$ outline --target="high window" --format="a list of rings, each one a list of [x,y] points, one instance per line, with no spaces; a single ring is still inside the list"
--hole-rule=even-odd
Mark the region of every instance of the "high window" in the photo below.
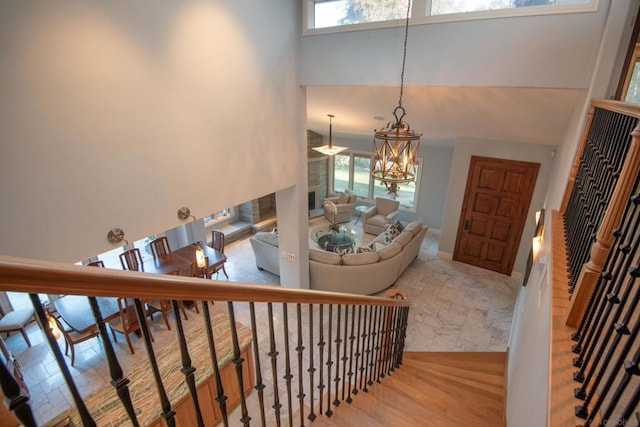
[[[579,12],[596,10],[599,0],[412,0],[410,18],[412,23],[418,24],[451,20],[477,19],[498,17]],[[407,5],[406,1],[372,0],[304,0],[305,33],[330,32],[393,26],[398,25],[398,20],[405,20]]]
[[[352,190],[361,198],[372,200],[376,197],[390,197],[385,187],[371,177],[372,154],[361,152],[345,152],[333,156],[331,179],[332,182],[330,186],[334,192],[342,191],[348,188]],[[401,206],[410,209],[414,209],[417,203],[417,196],[419,193],[418,184],[414,183],[403,185],[401,184],[397,199]],[[420,171],[421,159],[418,159],[417,174],[417,183],[420,179]]]

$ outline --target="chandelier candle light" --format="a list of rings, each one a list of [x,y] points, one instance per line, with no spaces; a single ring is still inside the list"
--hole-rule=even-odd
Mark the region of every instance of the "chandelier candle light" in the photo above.
[[[335,116],[331,114],[327,114],[330,119],[329,138],[329,144],[318,147],[313,147],[313,149],[325,155],[329,156],[337,154],[347,149],[347,147],[338,146],[334,146],[332,142],[332,120]]]
[[[409,124],[403,121],[406,112],[402,106],[402,102],[408,31],[411,1],[409,0],[405,25],[405,34],[399,102],[393,113],[396,122],[389,122],[386,128],[375,131],[374,140],[374,166],[371,174],[374,179],[378,180],[383,184],[394,199],[398,196],[398,185],[416,181],[416,165],[420,139],[421,135],[410,129]]]

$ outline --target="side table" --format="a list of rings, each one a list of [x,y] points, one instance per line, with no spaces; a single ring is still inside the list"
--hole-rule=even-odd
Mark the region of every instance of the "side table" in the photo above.
[[[357,225],[359,220],[361,219],[362,214],[368,210],[369,208],[369,206],[363,205],[359,205],[354,208],[358,215],[356,220],[353,225]]]

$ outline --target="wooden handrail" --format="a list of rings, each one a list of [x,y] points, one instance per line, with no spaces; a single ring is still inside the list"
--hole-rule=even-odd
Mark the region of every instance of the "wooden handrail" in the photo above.
[[[331,304],[351,304],[397,306],[409,306],[409,301],[400,299],[387,298],[300,289],[294,289],[237,282],[233,283],[189,277],[107,269],[66,264],[0,255],[0,290],[31,293],[66,294],[96,296],[115,296],[135,298],[168,299],[186,299],[203,300]]]
[[[634,103],[630,103],[621,101],[617,101],[604,99],[593,99],[591,103],[593,107],[601,108],[606,110],[615,112],[633,117],[640,118],[640,104]]]

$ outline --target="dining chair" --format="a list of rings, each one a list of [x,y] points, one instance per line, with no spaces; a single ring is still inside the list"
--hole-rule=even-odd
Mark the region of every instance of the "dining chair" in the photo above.
[[[211,247],[223,253],[224,253],[225,240],[225,236],[223,232],[215,230],[212,230],[212,238]],[[218,273],[221,268],[227,280],[229,277],[226,271],[223,263],[219,266],[215,268],[215,270],[211,273]]]
[[[139,248],[134,248],[124,252],[119,255],[120,261],[123,269],[126,270],[138,271],[142,267],[143,263]]]
[[[88,266],[92,266],[101,268],[105,268],[104,262],[101,260],[96,260],[98,261],[91,262],[86,265]]]
[[[119,316],[115,319],[110,321],[109,324],[114,341],[117,343],[116,331],[124,335],[130,350],[132,354],[135,354],[129,335],[133,332],[137,332],[141,330],[140,324],[135,311],[134,299],[130,298],[124,298],[118,297],[117,301],[119,309]],[[154,340],[147,323],[147,329],[151,341],[155,341]]]
[[[34,318],[34,308],[29,306],[29,307],[22,309],[17,309],[5,314],[1,307],[0,310],[0,333],[6,333],[8,337],[11,332],[20,332],[28,346],[32,347],[27,333],[26,332],[26,327]]]
[[[152,256],[153,254],[154,259],[171,253],[171,251],[167,237],[159,237],[154,240],[149,244],[151,248]]]
[[[166,313],[173,310],[173,305],[171,301],[167,299],[157,299],[155,300],[147,301],[148,315],[153,321],[153,314],[157,312],[161,313],[166,325],[169,330],[171,329],[168,318]],[[181,313],[186,321],[188,318],[184,304],[182,300],[178,300],[178,305]],[[165,274],[176,275],[180,275],[180,269],[175,269]]]
[[[60,317],[56,317],[50,314],[49,314],[55,321],[57,327],[62,334],[65,340],[65,355],[67,357],[69,348],[71,349],[71,366],[74,366],[75,356],[75,351],[74,347],[75,345],[95,337],[99,336],[99,330],[96,328],[84,333],[80,333],[74,330]]]

